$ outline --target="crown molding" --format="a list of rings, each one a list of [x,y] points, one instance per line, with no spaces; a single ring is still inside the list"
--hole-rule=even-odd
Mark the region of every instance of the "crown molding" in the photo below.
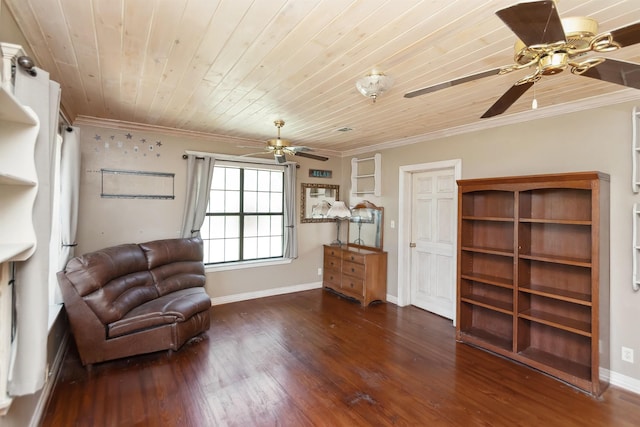
[[[585,110],[593,109],[625,102],[640,100],[639,92],[635,89],[624,89],[620,91],[584,99],[577,102],[556,105],[534,110],[530,110],[508,115],[503,115],[488,119],[484,119],[466,125],[450,128],[392,141],[345,151],[341,153],[341,157],[349,157],[382,150],[420,143],[452,136],[535,120],[562,115]]]
[[[264,145],[264,141],[246,138],[235,137],[219,134],[187,130],[163,126],[140,123],[118,120],[79,115],[73,122],[73,125],[84,126],[105,127],[111,129],[116,129],[129,131],[134,130],[148,132],[156,132],[178,137],[188,137],[197,139],[216,140],[221,140],[221,142],[231,142],[245,144],[255,144],[259,147]]]
[[[265,146],[265,141],[247,138],[235,137],[219,134],[187,130],[169,127],[133,122],[95,117],[90,116],[78,115],[73,122],[73,126],[89,126],[123,130],[128,131],[156,132],[177,137],[187,137],[197,139],[214,140],[218,142],[230,143],[242,145],[246,145],[259,149]],[[333,150],[314,149],[313,150],[314,154],[320,154],[339,158],[344,156],[340,152]]]

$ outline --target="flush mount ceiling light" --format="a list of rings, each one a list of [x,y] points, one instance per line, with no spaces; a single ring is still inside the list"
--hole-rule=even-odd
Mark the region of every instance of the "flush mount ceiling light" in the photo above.
[[[378,96],[390,89],[393,83],[393,79],[382,72],[375,70],[360,79],[356,82],[356,86],[360,93],[369,98],[375,103]]]

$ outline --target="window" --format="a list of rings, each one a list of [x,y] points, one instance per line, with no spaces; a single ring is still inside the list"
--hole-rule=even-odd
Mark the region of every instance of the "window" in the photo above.
[[[209,265],[242,261],[283,258],[284,234],[284,168],[275,166],[264,167],[255,165],[248,166],[220,165],[215,163],[208,206],[204,222],[200,230],[204,245],[204,263]]]

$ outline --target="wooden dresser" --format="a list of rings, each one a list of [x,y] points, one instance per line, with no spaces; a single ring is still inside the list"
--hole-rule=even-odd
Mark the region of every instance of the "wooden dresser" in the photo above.
[[[373,301],[386,301],[387,258],[387,253],[383,251],[376,251],[346,246],[338,246],[324,245],[323,286],[346,296],[357,299],[363,305],[367,306]]]

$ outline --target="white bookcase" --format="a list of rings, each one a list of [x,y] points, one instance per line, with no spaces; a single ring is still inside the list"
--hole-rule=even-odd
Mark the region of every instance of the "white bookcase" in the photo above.
[[[362,197],[367,195],[371,195],[379,197],[381,194],[381,154],[377,153],[371,157],[361,158],[351,158],[351,194],[357,197]]]
[[[34,112],[28,107],[22,106],[4,85],[0,90],[0,263],[8,261],[21,261],[26,259],[34,252],[36,240],[32,220],[32,211],[38,184],[35,166],[34,153],[35,144],[39,129],[39,121]]]
[[[38,189],[38,181],[35,163],[35,146],[40,127],[38,117],[32,109],[21,104],[13,94],[14,88],[13,69],[16,57],[25,54],[19,45],[0,43],[1,64],[0,71],[0,416],[8,411],[12,399],[7,393],[7,384],[12,351],[15,347],[11,343],[13,287],[10,283],[12,276],[11,262],[27,260],[34,252],[36,247],[36,236],[33,224],[33,208]]]

